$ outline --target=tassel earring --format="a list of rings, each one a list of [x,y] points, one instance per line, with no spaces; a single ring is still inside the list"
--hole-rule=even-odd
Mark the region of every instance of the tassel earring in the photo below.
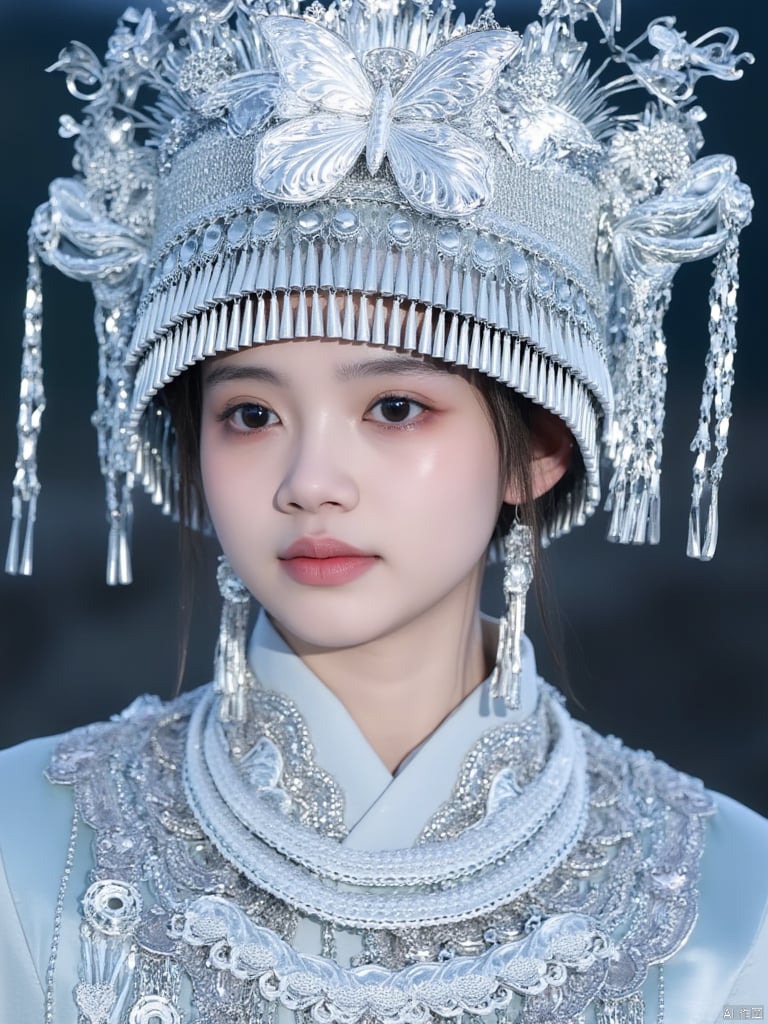
[[[501,697],[509,710],[516,710],[520,707],[521,662],[520,645],[524,626],[526,595],[533,578],[533,550],[531,529],[523,523],[515,522],[504,540],[505,561],[503,584],[507,612],[500,621],[496,664],[490,680],[492,698]]]
[[[230,565],[224,555],[219,558],[217,581],[223,603],[219,634],[214,661],[214,690],[220,697],[220,719],[225,722],[242,722],[245,717],[245,705],[247,686],[246,636],[251,595]]]

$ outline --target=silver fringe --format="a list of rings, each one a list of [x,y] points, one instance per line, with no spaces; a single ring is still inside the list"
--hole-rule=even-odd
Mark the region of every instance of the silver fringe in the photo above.
[[[510,710],[518,710],[520,703],[520,688],[522,668],[521,653],[521,640],[524,629],[526,598],[527,592],[533,579],[533,548],[530,528],[523,523],[514,523],[504,541],[505,559],[503,583],[506,605],[505,615],[500,619],[496,662],[490,681],[492,697],[501,697]]]
[[[247,669],[246,644],[250,598],[250,593],[234,572],[225,556],[220,556],[217,572],[217,582],[223,602],[220,626],[214,661],[214,689],[220,697],[220,719],[225,722],[241,722],[245,719],[248,674]]]
[[[728,451],[728,437],[731,413],[731,394],[734,378],[733,362],[736,349],[737,293],[739,284],[738,271],[738,230],[731,225],[726,243],[714,260],[713,283],[710,293],[710,346],[707,356],[698,430],[690,447],[695,454],[687,552],[689,556],[708,561],[714,556],[718,535],[718,497],[724,462]],[[702,503],[705,510],[706,522],[703,540],[701,526]]]
[[[9,574],[32,575],[34,530],[40,485],[37,473],[37,446],[45,403],[42,361],[42,317],[43,309],[40,264],[31,233],[28,238],[28,262],[26,300],[24,314],[25,329],[23,342],[19,409],[17,425],[18,443],[12,502],[12,522],[5,568]],[[23,547],[21,543],[22,526],[26,512]]]

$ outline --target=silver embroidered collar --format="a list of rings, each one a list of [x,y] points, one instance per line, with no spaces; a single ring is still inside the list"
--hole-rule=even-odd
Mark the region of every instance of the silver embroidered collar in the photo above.
[[[79,812],[96,833],[94,877],[83,904],[84,960],[75,998],[86,1022],[145,1024],[156,1019],[176,1024],[186,1004],[181,978],[191,979],[193,1003],[201,1021],[267,1019],[277,1006],[333,1024],[368,1021],[413,1024],[430,1014],[440,1021],[464,1012],[511,1021],[571,1021],[594,999],[608,1011],[615,1001],[636,1001],[650,964],[665,961],[683,945],[695,921],[697,870],[710,803],[700,784],[573,722],[547,686],[529,720],[491,728],[468,750],[451,799],[433,815],[414,848],[374,853],[346,848],[338,785],[314,763],[310,736],[296,706],[281,695],[256,689],[251,695],[249,749],[232,759],[208,688],[166,705],[145,698],[116,722],[74,733],[61,744],[50,769],[53,780],[75,784]],[[322,956],[304,954],[292,944],[296,924],[303,915],[321,923]],[[349,929],[361,936],[361,955],[350,965],[336,959],[334,937]],[[524,785],[509,767],[527,760],[538,766]],[[312,785],[297,788],[296,781],[309,766]]]

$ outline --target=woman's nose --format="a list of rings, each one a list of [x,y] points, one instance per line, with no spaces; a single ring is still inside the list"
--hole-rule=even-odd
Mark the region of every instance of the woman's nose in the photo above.
[[[306,511],[315,512],[325,507],[334,507],[344,511],[355,507],[359,499],[358,486],[350,467],[342,437],[328,429],[328,423],[324,427],[305,431],[296,439],[286,471],[276,493],[275,500],[277,508],[284,512]]]

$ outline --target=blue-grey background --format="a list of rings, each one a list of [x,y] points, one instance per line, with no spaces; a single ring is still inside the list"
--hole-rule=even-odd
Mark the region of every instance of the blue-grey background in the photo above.
[[[531,626],[544,672],[570,692],[572,710],[603,732],[613,732],[768,814],[767,557],[768,497],[765,448],[768,425],[764,315],[768,285],[763,254],[766,235],[764,150],[766,82],[763,5],[748,1],[678,0],[671,3],[624,0],[625,41],[633,39],[651,18],[674,8],[690,40],[725,21],[736,26],[759,60],[737,84],[702,81],[698,98],[707,111],[705,153],[733,152],[758,201],[754,222],[744,236],[735,412],[721,505],[721,539],[714,563],[693,563],[684,557],[691,460],[688,446],[695,429],[707,336],[709,265],[682,268],[667,323],[670,367],[663,482],[663,542],[656,548],[626,549],[604,543],[605,513],[550,550],[547,607],[560,614],[567,675],[556,663],[533,612]],[[109,588],[103,583],[106,532],[93,429],[89,423],[97,374],[89,289],[48,270],[45,274],[45,374],[48,402],[40,448],[41,495],[33,579],[0,578],[1,635],[0,747],[110,715],[144,690],[172,696],[176,681],[179,592],[176,528],[138,495],[134,550],[135,584],[128,588]],[[81,39],[100,54],[122,5],[111,0],[1,0],[0,5],[0,250],[2,257],[0,328],[0,477],[9,503],[13,467],[27,228],[34,206],[45,199],[50,178],[71,173],[71,144],[56,135],[58,114],[80,110],[66,92],[63,76],[43,73],[69,39]],[[208,680],[218,614],[210,552],[201,571],[185,686]],[[498,20],[522,27],[536,12],[533,2],[500,3]],[[488,608],[498,608],[498,578],[489,574]],[[10,520],[0,503],[0,533]]]

